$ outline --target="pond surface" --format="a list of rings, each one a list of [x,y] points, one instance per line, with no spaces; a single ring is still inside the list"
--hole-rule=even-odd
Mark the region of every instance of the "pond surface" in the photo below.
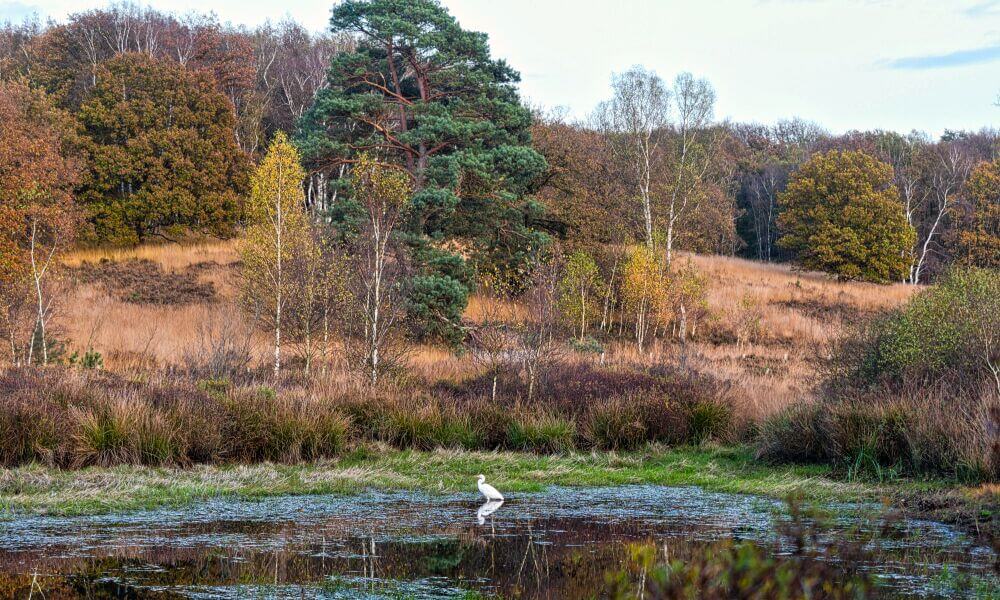
[[[513,494],[503,505],[482,505],[474,493],[441,496],[412,492],[371,492],[356,496],[305,496],[248,500],[220,499],[182,508],[89,517],[28,517],[0,523],[0,597],[32,597],[59,598],[458,598],[501,595],[505,597],[579,598],[600,596],[606,573],[620,569],[628,559],[630,543],[652,542],[673,556],[720,539],[753,540],[782,547],[774,526],[784,512],[784,503],[750,496],[714,493],[691,487],[626,486],[602,488],[553,488],[541,493]],[[994,582],[997,554],[944,524],[922,521],[899,521],[888,536],[877,507],[837,507],[834,521],[823,530],[823,540],[864,535],[863,569],[877,576],[891,594],[947,597],[956,593],[944,583],[959,573]]]

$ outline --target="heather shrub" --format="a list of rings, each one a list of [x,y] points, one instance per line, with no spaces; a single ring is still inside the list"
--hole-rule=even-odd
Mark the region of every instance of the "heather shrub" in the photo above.
[[[567,411],[574,411],[595,402],[599,403],[626,390],[634,394],[666,395],[668,383],[664,373],[651,371],[643,368],[613,367],[600,366],[591,361],[562,361],[546,371],[543,377],[543,385],[539,386],[538,402]]]
[[[188,267],[182,272],[165,272],[160,264],[148,259],[129,259],[121,261],[113,261],[105,258],[94,264],[84,262],[69,272],[84,283],[98,284],[121,301],[134,304],[179,305],[215,301],[216,291],[213,284],[199,280],[198,271],[212,265],[201,264]]]

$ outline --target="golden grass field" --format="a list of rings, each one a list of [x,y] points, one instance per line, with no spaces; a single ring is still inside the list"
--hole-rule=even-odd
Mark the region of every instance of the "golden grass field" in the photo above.
[[[710,324],[717,329],[730,329],[745,305],[753,306],[760,320],[759,334],[743,345],[729,339],[709,341],[704,334],[688,345],[683,357],[689,364],[738,384],[752,401],[755,414],[763,415],[812,395],[817,363],[851,318],[900,305],[916,291],[913,286],[837,282],[821,274],[793,270],[790,266],[769,264],[728,257],[690,255],[690,259],[709,279]],[[71,350],[92,347],[104,356],[107,369],[125,369],[139,364],[165,366],[181,363],[186,353],[198,350],[199,340],[209,330],[221,327],[235,328],[254,339],[261,353],[267,348],[267,336],[251,332],[236,305],[238,242],[230,241],[187,246],[160,245],[121,250],[80,250],[65,257],[65,264],[76,267],[85,261],[147,259],[159,264],[167,272],[178,272],[201,263],[197,278],[215,284],[218,300],[178,306],[132,304],[113,297],[96,285],[76,285],[70,292],[59,319]],[[408,357],[415,372],[429,379],[461,378],[475,369],[471,362],[439,347],[424,346],[413,349]],[[678,359],[678,345],[664,342],[654,343],[647,353],[640,355],[632,344],[621,342],[610,346],[605,361],[653,362]],[[480,299],[472,297],[466,315],[474,321],[483,309]]]

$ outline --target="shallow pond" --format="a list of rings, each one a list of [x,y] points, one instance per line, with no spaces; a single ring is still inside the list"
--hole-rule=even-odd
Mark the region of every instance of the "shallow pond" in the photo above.
[[[784,543],[774,528],[785,513],[784,503],[750,496],[714,493],[691,487],[626,486],[603,488],[553,488],[541,493],[513,494],[504,505],[482,505],[474,494],[434,495],[411,492],[371,492],[355,496],[305,496],[248,500],[220,499],[182,508],[89,517],[28,517],[0,523],[0,597],[75,598],[439,598],[484,596],[574,598],[600,596],[607,573],[619,570],[629,559],[630,544],[650,542],[670,556],[683,556],[691,549],[725,539],[752,540],[771,545],[780,555]],[[838,506],[817,538],[822,545],[853,537],[864,541],[860,567],[886,585],[886,594],[950,597],[955,578],[977,580],[980,586],[994,584],[997,555],[944,524],[922,521],[894,521],[890,534],[877,506]]]

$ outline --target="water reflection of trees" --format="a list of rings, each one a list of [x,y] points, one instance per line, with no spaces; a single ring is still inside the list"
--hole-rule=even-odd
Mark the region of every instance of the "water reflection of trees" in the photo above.
[[[426,530],[375,532],[368,535],[348,534],[358,528],[307,525],[259,524],[264,534],[254,538],[264,545],[243,544],[227,546],[130,545],[107,551],[104,556],[85,558],[52,558],[52,550],[0,554],[0,584],[0,597],[27,597],[31,576],[24,573],[38,569],[46,598],[102,597],[99,588],[104,585],[104,596],[153,597],[148,588],[300,586],[311,589],[335,581],[348,586],[374,589],[388,581],[445,578],[456,586],[498,592],[507,597],[591,597],[605,585],[607,573],[617,571],[630,561],[630,542],[648,543],[673,560],[688,560],[704,555],[708,537],[702,529],[658,531],[655,525],[639,520],[611,522],[579,518],[505,522],[501,528],[458,523]],[[866,560],[888,561],[905,551],[899,548],[871,549]],[[144,588],[121,593],[129,581]]]

